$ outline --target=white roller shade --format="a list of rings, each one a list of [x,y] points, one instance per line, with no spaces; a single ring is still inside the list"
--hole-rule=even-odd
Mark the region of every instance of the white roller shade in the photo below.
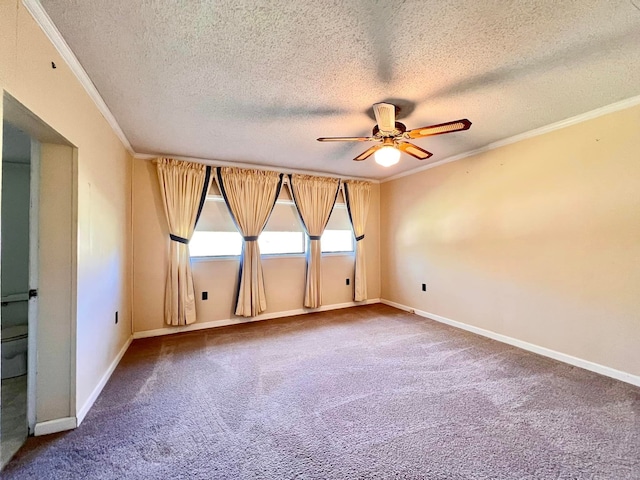
[[[328,230],[346,230],[351,231],[351,226],[346,206],[344,204],[340,205],[336,204],[332,212],[329,220],[325,229]]]
[[[224,232],[235,232],[237,231],[227,207],[222,197],[219,193],[218,187],[212,188],[203,208],[201,216],[195,231]],[[303,230],[297,213],[293,201],[289,199],[289,192],[283,188],[276,204],[270,216],[264,231],[295,232],[302,232]],[[347,228],[350,228],[348,222],[347,217]]]
[[[237,231],[227,207],[222,197],[209,195],[206,200],[198,223],[196,227],[196,231],[238,232]]]
[[[302,232],[303,230],[297,213],[295,208],[295,204],[291,201],[285,200],[279,200],[276,204],[264,230],[264,231],[295,232]],[[279,198],[282,199],[282,193]]]

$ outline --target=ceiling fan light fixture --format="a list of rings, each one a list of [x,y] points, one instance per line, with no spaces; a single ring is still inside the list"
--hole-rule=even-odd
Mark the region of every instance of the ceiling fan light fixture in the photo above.
[[[372,146],[357,156],[353,160],[358,162],[366,160],[373,155],[376,163],[385,167],[389,167],[398,163],[401,152],[420,160],[426,160],[433,156],[432,153],[406,140],[408,140],[461,131],[470,129],[471,123],[468,119],[464,119],[408,130],[404,124],[396,121],[396,108],[393,104],[381,102],[373,105],[373,109],[377,123],[374,127],[370,137],[321,137],[316,140],[323,142],[340,141],[356,141],[360,142],[369,141],[383,143]]]
[[[375,152],[374,156],[375,162],[384,167],[389,167],[398,163],[400,156],[401,152],[393,146],[384,146]]]

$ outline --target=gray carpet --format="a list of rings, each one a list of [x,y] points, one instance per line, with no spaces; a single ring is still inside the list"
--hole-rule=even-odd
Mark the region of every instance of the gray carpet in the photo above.
[[[144,340],[134,342],[81,427],[72,432],[30,439],[5,470],[3,479],[220,479],[364,478],[477,479],[640,479],[640,389],[382,305],[375,305]]]

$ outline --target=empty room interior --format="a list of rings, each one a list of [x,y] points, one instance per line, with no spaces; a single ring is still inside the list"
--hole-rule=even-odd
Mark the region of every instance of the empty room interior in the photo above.
[[[15,479],[320,478],[495,479],[640,479],[640,2],[635,0],[413,1],[142,1],[0,0],[0,116],[2,120],[1,275],[1,329],[0,477]]]

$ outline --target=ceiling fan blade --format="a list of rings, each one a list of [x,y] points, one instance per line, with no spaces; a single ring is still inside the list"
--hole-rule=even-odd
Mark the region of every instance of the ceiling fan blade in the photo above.
[[[393,104],[385,103],[378,103],[373,105],[374,112],[379,130],[383,132],[393,132],[395,129],[395,107]]]
[[[317,138],[317,141],[324,142],[328,142],[349,141],[356,141],[360,142],[377,140],[376,138],[372,137],[320,137],[322,138]]]
[[[433,154],[411,143],[407,142],[397,142],[397,148],[403,152],[408,154],[420,160],[424,160],[430,158]]]
[[[467,119],[461,119],[455,121],[424,127],[413,129],[405,133],[405,137],[412,138],[419,138],[465,130],[469,129],[472,123]]]
[[[382,145],[375,145],[356,157],[355,156],[354,161],[362,161],[366,159],[378,150],[384,146]]]

